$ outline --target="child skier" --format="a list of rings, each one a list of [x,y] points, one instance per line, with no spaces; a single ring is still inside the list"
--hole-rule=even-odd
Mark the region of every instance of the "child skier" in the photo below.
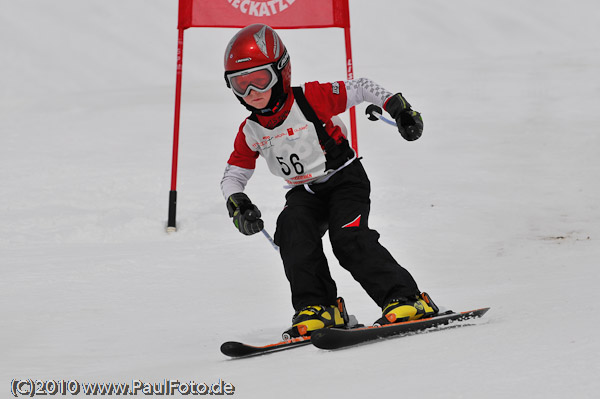
[[[285,180],[290,189],[286,195],[286,205],[278,218],[274,240],[279,247],[286,276],[290,283],[294,313],[288,336],[308,335],[316,329],[345,326],[348,320],[342,298],[337,298],[336,285],[330,274],[321,240],[327,229],[334,253],[341,266],[350,272],[383,311],[382,316],[376,323],[385,324],[434,316],[439,310],[426,294],[421,294],[414,279],[378,241],[379,234],[368,227],[370,183],[361,163],[349,145],[344,133],[345,128],[337,115],[364,101],[383,107],[397,122],[399,133],[410,142],[421,137],[423,122],[420,114],[414,111],[401,93],[393,94],[366,78],[329,83],[309,82],[300,87],[291,87],[291,64],[287,50],[277,33],[267,25],[253,24],[240,30],[227,45],[224,62],[226,84],[251,114],[241,125],[234,142],[234,149],[227,163],[221,185],[229,214],[238,230],[245,235],[255,234],[264,229],[260,211],[243,191],[253,172],[259,154],[265,158],[271,172]]]

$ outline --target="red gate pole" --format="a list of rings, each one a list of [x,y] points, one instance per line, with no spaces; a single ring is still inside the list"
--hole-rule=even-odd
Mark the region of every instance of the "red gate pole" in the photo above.
[[[354,79],[353,65],[351,43],[349,10],[347,2],[344,6],[344,17],[345,21],[344,32],[345,41],[346,57],[347,79],[350,80]],[[350,122],[351,138],[351,143],[352,147],[358,156],[357,130],[356,123],[356,119],[355,106],[349,109]]]
[[[178,157],[179,135],[180,118],[181,98],[183,52],[184,28],[179,27],[178,32],[177,63],[176,81],[175,102],[174,128],[173,139],[172,173],[171,176],[171,187],[169,195],[169,206],[168,215],[167,232],[172,232],[176,231],[176,217],[177,189],[177,171]]]

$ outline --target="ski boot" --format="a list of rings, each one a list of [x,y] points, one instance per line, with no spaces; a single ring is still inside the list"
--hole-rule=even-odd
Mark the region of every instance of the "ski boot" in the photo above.
[[[336,305],[331,305],[327,306],[321,305],[314,305],[308,306],[295,313],[292,320],[292,327],[282,334],[283,341],[302,336],[308,336],[314,331],[322,328],[341,327],[347,326],[349,322],[349,318],[343,298],[339,297],[336,301]]]
[[[403,297],[391,300],[383,308],[382,317],[374,323],[375,326],[379,326],[387,324],[397,323],[424,318],[432,317],[439,313],[439,309],[431,299],[427,293],[422,293],[422,294],[409,297]]]

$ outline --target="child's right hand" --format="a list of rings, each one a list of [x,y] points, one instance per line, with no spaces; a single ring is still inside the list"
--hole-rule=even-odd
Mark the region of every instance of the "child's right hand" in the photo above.
[[[230,195],[226,204],[229,214],[229,216],[233,218],[233,223],[240,232],[245,235],[253,235],[264,229],[264,223],[261,218],[261,213],[258,208],[254,205],[246,194],[241,192]]]

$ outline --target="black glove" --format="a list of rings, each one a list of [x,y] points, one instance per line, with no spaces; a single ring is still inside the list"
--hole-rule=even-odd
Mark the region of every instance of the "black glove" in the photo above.
[[[422,135],[423,127],[423,121],[420,113],[412,110],[410,105],[402,95],[401,93],[397,93],[388,99],[384,105],[384,109],[396,120],[398,130],[404,139],[411,141],[417,140]]]
[[[255,205],[250,200],[246,194],[240,192],[231,195],[227,200],[226,204],[229,214],[229,216],[233,218],[233,223],[240,232],[245,235],[252,235],[261,231],[264,227],[264,222],[260,219],[261,213]]]

